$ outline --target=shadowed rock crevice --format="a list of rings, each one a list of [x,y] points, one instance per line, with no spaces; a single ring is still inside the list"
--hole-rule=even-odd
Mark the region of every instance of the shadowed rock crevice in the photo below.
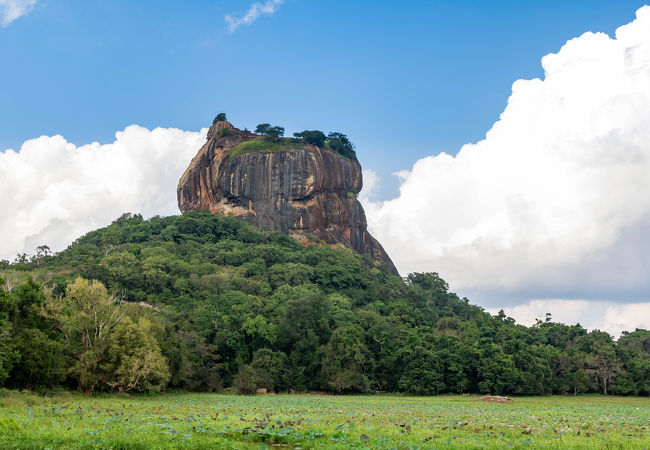
[[[267,149],[262,145],[254,151],[243,153],[232,152],[242,143],[262,138],[256,134],[234,128],[228,121],[214,123],[208,133],[207,141],[194,158],[180,180],[177,191],[179,209],[183,212],[190,210],[206,210],[216,214],[235,215],[256,226],[263,226],[295,236],[311,236],[330,244],[339,243],[362,254],[366,254],[385,266],[388,271],[397,275],[397,270],[379,242],[369,234],[364,211],[356,196],[362,187],[361,167],[358,161],[346,158],[328,149],[305,143],[279,141]],[[290,142],[285,149],[282,142]]]

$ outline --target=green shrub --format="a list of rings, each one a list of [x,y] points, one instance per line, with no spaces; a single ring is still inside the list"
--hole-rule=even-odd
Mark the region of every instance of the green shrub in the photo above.
[[[227,127],[221,129],[216,137],[219,138],[233,135],[237,135],[240,134],[240,131],[236,129],[232,128],[227,128]]]
[[[264,154],[269,153],[276,153],[280,151],[290,151],[304,148],[300,140],[292,138],[281,138],[277,140],[270,141],[264,138],[258,138],[244,142],[238,145],[230,150],[230,159],[238,155],[248,153],[260,153]]]

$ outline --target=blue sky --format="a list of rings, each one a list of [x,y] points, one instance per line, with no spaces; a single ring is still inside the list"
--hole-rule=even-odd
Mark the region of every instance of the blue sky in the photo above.
[[[589,30],[612,33],[617,26],[629,22],[642,1],[412,1],[408,2],[287,0],[274,14],[260,16],[251,26],[242,26],[230,35],[224,15],[243,16],[251,5],[251,1],[103,1],[40,0],[29,14],[0,29],[0,84],[4,87],[0,99],[0,149],[19,148],[23,141],[43,135],[61,134],[76,144],[113,142],[115,132],[131,124],[199,130],[218,112],[225,111],[236,125],[250,128],[266,120],[286,127],[289,132],[315,128],[345,131],[357,145],[363,167],[374,169],[382,179],[380,199],[396,195],[398,182],[390,173],[409,168],[419,158],[444,151],[455,155],[461,145],[481,139],[504,108],[514,80],[542,76],[540,57],[558,50],[564,42]]]

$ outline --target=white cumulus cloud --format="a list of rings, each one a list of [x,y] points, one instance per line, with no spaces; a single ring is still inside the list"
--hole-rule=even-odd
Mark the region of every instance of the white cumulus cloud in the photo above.
[[[106,225],[125,212],[141,213],[146,216],[177,214],[176,185],[184,170],[205,140],[207,129],[197,132],[158,128],[151,130],[133,124],[117,133],[114,143],[104,145],[93,143],[77,147],[60,136],[44,136],[25,142],[19,152],[11,150],[0,153],[0,237],[0,259],[13,259],[18,252],[32,253],[36,246],[44,244],[57,251],[64,248],[75,239],[87,232]]]
[[[38,0],[0,0],[0,23],[3,27],[8,25],[18,18],[30,12]]]
[[[380,181],[378,176],[376,172],[372,169],[366,169],[362,171],[363,179],[363,188],[361,192],[359,197],[362,202],[370,202],[374,197],[377,193],[379,186]]]
[[[617,29],[615,37],[589,32],[567,42],[557,53],[543,57],[544,79],[516,80],[506,108],[481,142],[463,146],[455,157],[444,153],[417,161],[410,170],[398,173],[403,180],[398,198],[377,203],[362,197],[371,228],[403,274],[413,271],[437,271],[459,292],[521,293],[522,298],[582,298],[612,301],[647,301],[650,295],[650,7],[640,8],[634,21]]]
[[[241,25],[250,25],[262,15],[265,14],[274,14],[284,2],[284,0],[268,0],[263,3],[257,2],[253,3],[245,15],[239,18],[226,14],[225,19],[228,24],[229,33],[234,33]]]

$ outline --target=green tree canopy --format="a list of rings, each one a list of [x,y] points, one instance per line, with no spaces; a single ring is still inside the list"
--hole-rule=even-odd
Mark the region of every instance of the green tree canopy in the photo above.
[[[9,322],[0,315],[0,385],[7,379],[14,365],[19,359],[19,354],[16,350],[11,338],[10,330],[11,330]]]
[[[256,126],[255,133],[259,134],[266,135],[267,131],[273,126],[269,123],[261,123]]]
[[[62,385],[79,389],[152,390],[170,387],[191,390],[219,390],[223,384],[253,393],[255,388],[364,392],[370,390],[427,394],[446,392],[533,395],[552,393],[602,392],[630,395],[650,394],[650,332],[643,330],[626,333],[618,340],[605,333],[543,320],[528,328],[502,313],[493,316],[450,291],[446,282],[435,273],[409,274],[406,280],[377,269],[371,259],[339,246],[303,245],[282,233],[258,229],[236,218],[195,211],[179,216],[144,218],[140,215],[125,214],[110,225],[81,236],[67,249],[54,255],[13,264],[1,269],[5,281],[0,280],[0,378],[4,378],[3,386],[20,389]]]
[[[307,143],[318,146],[319,147],[323,147],[327,138],[327,137],[322,131],[318,130],[305,130],[299,133],[294,133],[294,137],[300,138]]]
[[[86,393],[90,393],[110,376],[110,371],[104,363],[107,356],[109,340],[114,329],[125,315],[125,308],[117,302],[114,297],[109,294],[103,284],[97,281],[91,282],[79,277],[66,288],[65,296],[62,298],[49,294],[43,309],[43,314],[63,336],[69,350],[76,360],[72,375],[78,380],[78,389]]]
[[[255,133],[260,134],[270,139],[277,139],[280,137],[284,136],[285,130],[283,127],[277,126],[273,126],[268,123],[261,123],[263,124],[258,124],[255,130]]]
[[[338,132],[330,132],[327,137],[326,145],[331,149],[336,152],[345,157],[356,160],[356,153],[354,150],[354,146],[349,140],[346,135]]]
[[[106,381],[107,385],[121,392],[136,391],[160,391],[167,385],[170,375],[166,359],[163,355],[152,331],[152,323],[144,317],[135,322],[127,316],[115,328],[114,332],[110,336],[108,352],[108,360],[112,367],[112,373]]]

